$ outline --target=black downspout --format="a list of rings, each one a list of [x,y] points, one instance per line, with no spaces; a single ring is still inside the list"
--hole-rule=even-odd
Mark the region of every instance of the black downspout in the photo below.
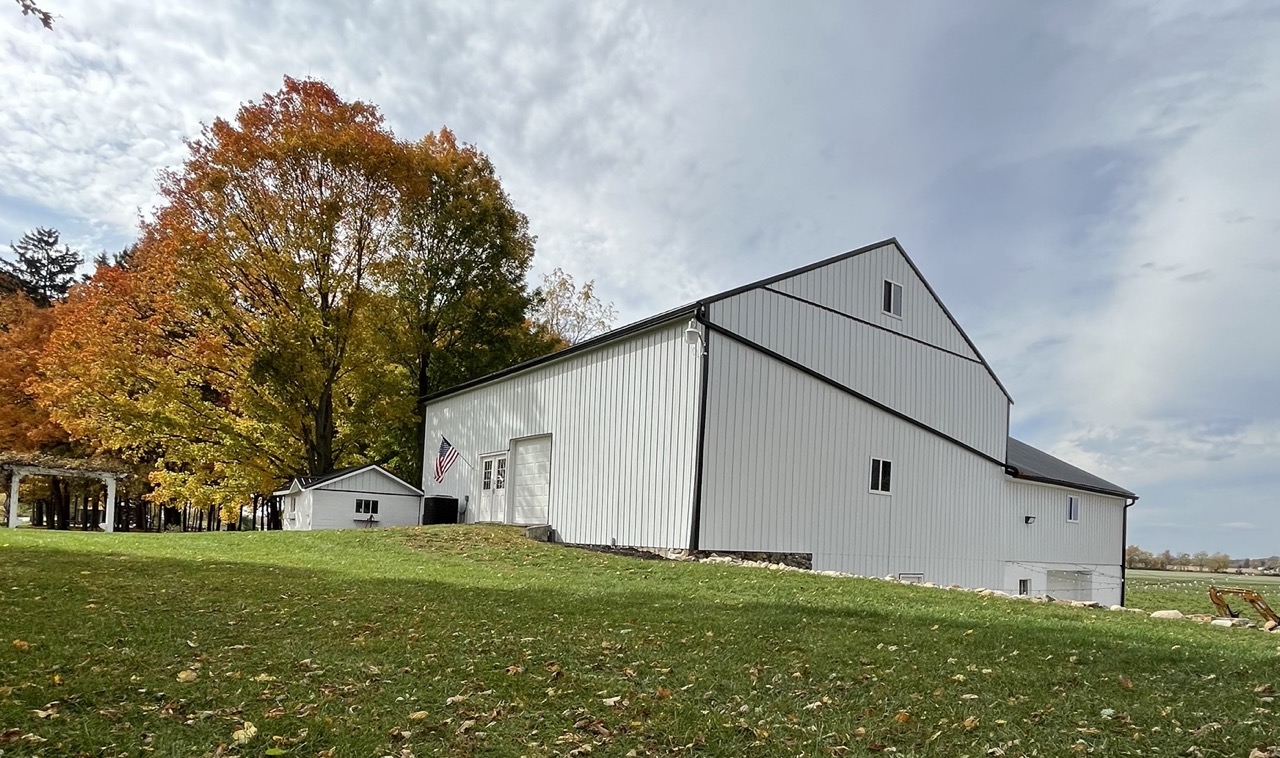
[[[1128,510],[1138,499],[1136,495],[1130,501],[1125,503],[1122,522],[1122,548],[1120,565],[1121,571],[1120,580],[1120,600],[1119,605],[1125,606],[1127,583],[1127,573],[1126,569],[1127,559],[1127,532]]]
[[[709,339],[712,331],[705,327],[702,332],[701,380],[694,479],[691,528],[689,550],[696,551],[700,549],[700,531],[704,461],[709,375]],[[700,305],[695,316],[696,321],[706,327],[708,324],[705,305]]]

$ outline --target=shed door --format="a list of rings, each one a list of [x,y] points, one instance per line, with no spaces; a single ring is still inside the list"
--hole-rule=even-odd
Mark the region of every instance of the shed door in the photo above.
[[[512,493],[507,522],[522,525],[547,524],[550,487],[552,439],[550,435],[514,441],[512,453]]]
[[[475,518],[476,522],[495,522],[502,521],[506,514],[506,503],[507,455],[503,454],[484,457],[480,460],[481,489],[479,507]]]

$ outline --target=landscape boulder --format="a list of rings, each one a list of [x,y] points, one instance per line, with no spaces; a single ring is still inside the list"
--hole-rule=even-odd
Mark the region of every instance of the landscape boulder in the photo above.
[[[1161,610],[1150,613],[1150,618],[1167,619],[1181,619],[1185,618],[1184,614],[1180,611],[1176,610]]]

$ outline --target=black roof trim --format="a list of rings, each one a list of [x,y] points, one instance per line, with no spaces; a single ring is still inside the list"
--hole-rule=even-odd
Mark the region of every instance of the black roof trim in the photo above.
[[[556,352],[520,363],[499,371],[465,382],[426,396],[424,400],[429,403],[542,365],[584,352],[624,337],[630,336],[681,318],[692,317],[696,313],[699,303],[691,303],[604,333]]]
[[[710,296],[604,333],[560,351],[536,358],[428,395],[423,400],[430,403],[539,366],[571,356],[680,318],[695,316],[701,308],[713,303],[839,262],[891,245],[897,249],[957,330],[1011,404],[1013,399],[992,368],[944,304],[899,242],[895,236],[777,274]]]
[[[1014,400],[1007,389],[999,379],[993,369],[979,350],[920,271],[914,262],[898,242],[894,238],[893,243],[937,303],[985,368],[991,377],[1009,401],[1010,405],[1014,404]]]
[[[315,476],[297,477],[293,481],[297,481],[302,489],[313,489],[326,483],[363,470],[376,469],[387,476],[421,494],[422,490],[398,477],[377,463],[366,464],[346,467]]]
[[[879,402],[860,392],[828,376],[727,329],[709,322],[704,322],[711,333],[719,334],[748,348],[768,357],[820,382],[842,393],[853,397],[985,460],[994,464],[1004,466],[1000,460],[977,449],[913,417]]]
[[[1137,499],[1136,494],[1068,463],[1013,437],[1008,438],[1006,469],[1016,478],[1118,497]]]

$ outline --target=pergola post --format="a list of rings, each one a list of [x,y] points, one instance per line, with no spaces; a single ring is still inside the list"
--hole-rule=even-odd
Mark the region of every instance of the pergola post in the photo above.
[[[7,526],[15,529],[18,525],[18,505],[19,485],[22,475],[16,468],[11,471],[10,485],[7,509]]]
[[[106,487],[106,498],[104,532],[114,532],[115,510],[116,482],[114,477],[105,477],[103,480]]]

